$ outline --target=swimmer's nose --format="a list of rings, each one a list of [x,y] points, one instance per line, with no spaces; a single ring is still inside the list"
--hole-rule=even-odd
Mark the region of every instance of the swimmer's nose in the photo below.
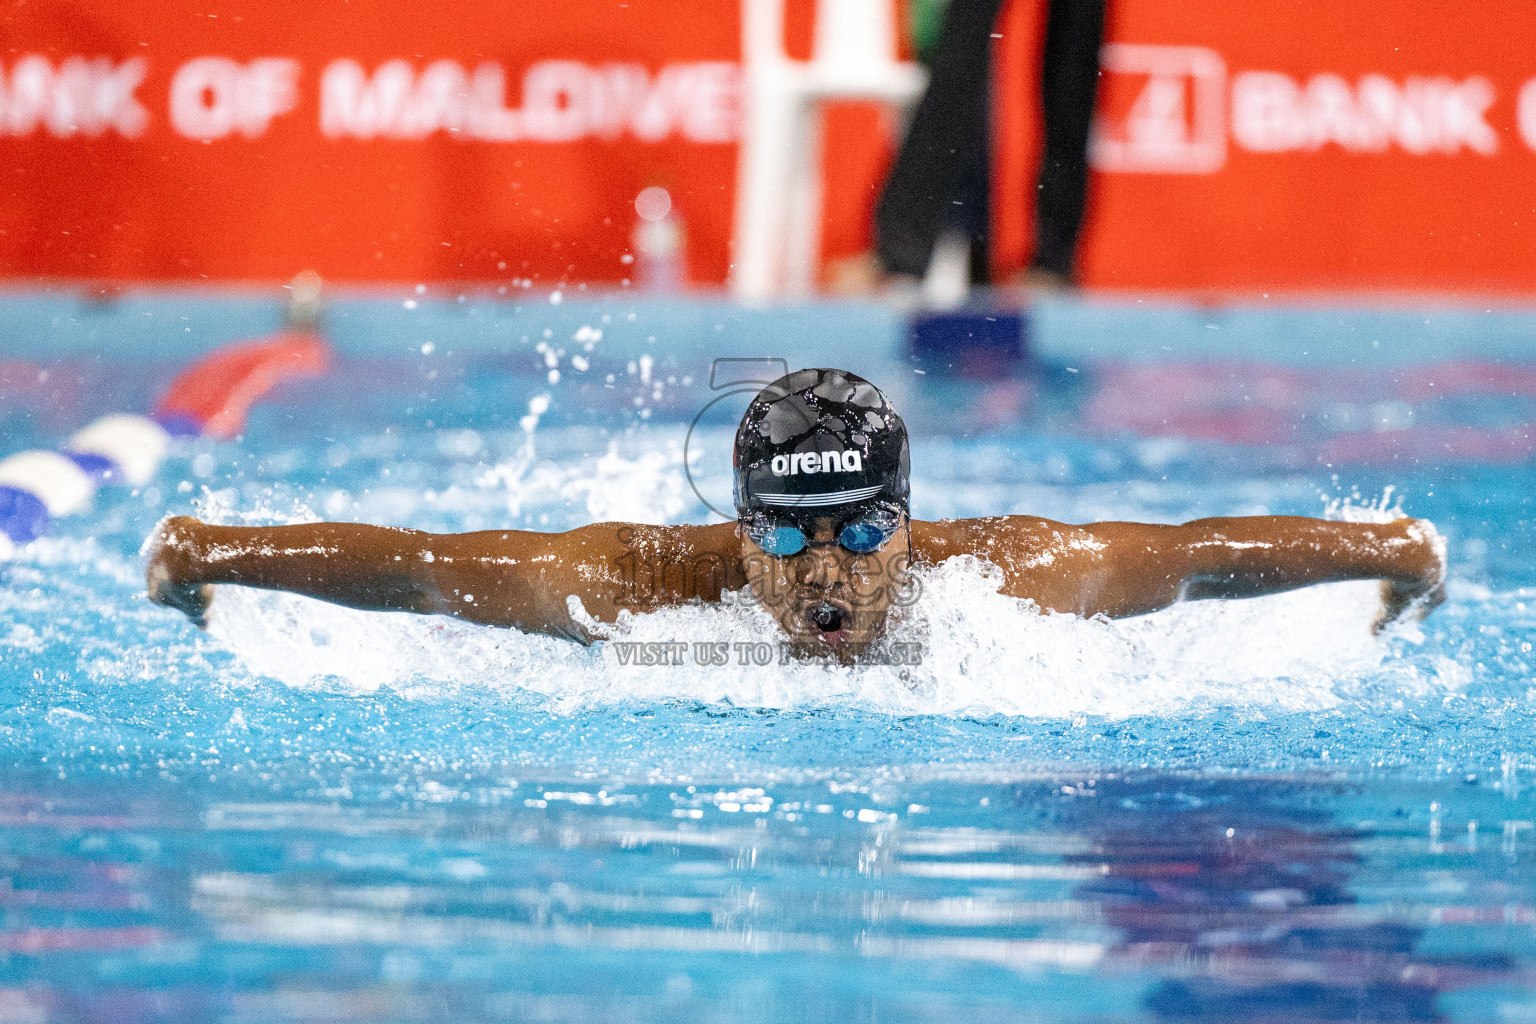
[[[841,563],[837,548],[833,545],[825,544],[817,544],[809,548],[800,556],[801,564],[801,577],[800,582],[814,585],[825,586],[838,579],[841,573]]]

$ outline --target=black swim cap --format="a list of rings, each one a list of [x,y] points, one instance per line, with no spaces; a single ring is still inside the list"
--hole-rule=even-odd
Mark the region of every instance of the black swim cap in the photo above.
[[[753,508],[823,510],[834,515],[837,507],[883,501],[907,509],[909,493],[909,452],[906,426],[878,388],[861,378],[843,370],[818,368],[795,371],[769,384],[752,400],[737,431],[733,456],[735,504],[739,515]]]

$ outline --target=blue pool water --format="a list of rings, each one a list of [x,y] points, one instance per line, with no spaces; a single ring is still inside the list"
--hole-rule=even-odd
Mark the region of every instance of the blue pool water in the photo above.
[[[886,311],[849,305],[749,312],[718,305],[565,301],[560,306],[398,296],[341,301],[331,313],[340,366],[328,379],[289,386],[255,414],[243,439],[180,449],[145,489],[111,491],[0,569],[0,1021],[1536,1020],[1536,537],[1531,527],[1536,360],[1519,358],[1536,318],[1517,312],[1228,311],[1047,306],[1036,321],[1038,366],[967,382],[920,374],[899,355],[899,322]],[[1267,513],[1366,515],[1382,500],[1434,520],[1450,541],[1450,600],[1426,622],[1371,639],[1372,588],[1345,584],[1247,602],[1193,604],[1118,624],[1042,616],[998,594],[983,565],[951,563],[934,572],[901,635],[925,645],[917,668],[622,666],[613,652],[436,619],[363,614],[281,595],[222,590],[205,633],[143,600],[139,544],[162,515],[192,511],[228,522],[344,518],[438,530],[569,527],[603,519],[703,522],[728,493],[729,399],[698,421],[717,356],[843,364],[885,386],[913,428],[914,514],[927,518],[1025,511],[1073,521]],[[143,408],[191,352],[274,325],[267,303],[168,295],[93,307],[52,296],[12,296],[0,335],[0,428],[11,449],[52,442],[106,409]],[[750,609],[683,608],[622,627],[634,639],[757,641],[774,635]]]

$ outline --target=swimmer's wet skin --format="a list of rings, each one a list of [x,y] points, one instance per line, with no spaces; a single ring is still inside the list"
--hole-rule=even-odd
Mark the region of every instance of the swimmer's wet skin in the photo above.
[[[624,610],[643,611],[696,600],[719,601],[723,593],[748,587],[803,652],[853,659],[878,637],[892,609],[916,596],[908,567],[969,554],[1003,569],[1003,592],[1052,611],[1119,617],[1145,614],[1181,600],[1261,596],[1317,583],[1366,579],[1382,580],[1381,626],[1407,613],[1423,615],[1444,599],[1444,545],[1430,522],[1405,518],[1386,523],[1348,523],[1284,516],[1203,519],[1177,526],[1111,522],[1075,526],[1024,515],[926,523],[908,518],[908,446],[904,425],[879,390],[852,373],[813,368],[791,373],[763,390],[749,408],[738,431],[735,450],[737,522],[706,526],[650,526],[604,522],[557,534],[505,530],[445,535],[351,523],[225,528],[182,516],[165,520],[146,545],[148,595],[202,623],[214,583],[290,591],[356,608],[438,614],[590,642]]]

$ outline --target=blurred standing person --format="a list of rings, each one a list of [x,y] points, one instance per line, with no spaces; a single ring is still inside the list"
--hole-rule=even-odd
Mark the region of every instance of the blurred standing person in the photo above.
[[[888,177],[876,209],[876,261],[884,273],[923,277],[939,241],[949,234],[969,241],[971,284],[986,284],[990,281],[991,85],[993,30],[1005,0],[916,0],[919,27],[935,22],[934,7],[944,7],[936,42],[922,55],[932,76]],[[1021,283],[1042,290],[1073,284],[1076,249],[1086,204],[1088,140],[1094,109],[1106,0],[1048,0],[1041,72],[1043,144],[1037,181],[1034,252]]]

